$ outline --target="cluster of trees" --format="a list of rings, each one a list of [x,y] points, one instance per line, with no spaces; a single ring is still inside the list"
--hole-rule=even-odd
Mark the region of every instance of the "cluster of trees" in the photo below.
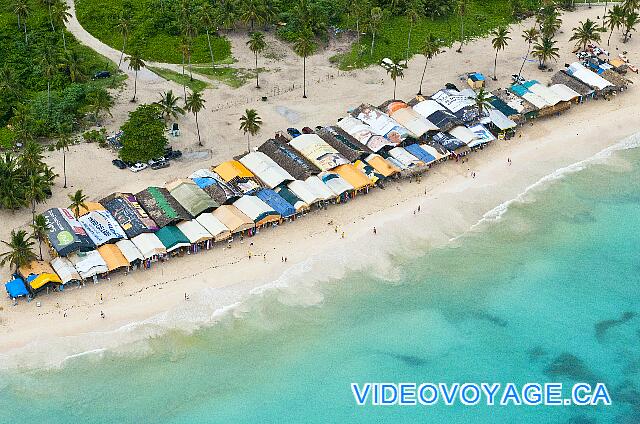
[[[15,24],[0,27],[0,37],[5,48],[0,49],[0,120],[0,126],[10,124],[14,132],[15,141],[24,143],[33,137],[50,136],[78,126],[79,119],[88,111],[97,111],[96,116],[103,112],[105,105],[112,103],[103,87],[88,83],[93,72],[104,68],[106,62],[95,53],[81,46],[64,32],[64,25],[70,17],[67,4],[62,0],[14,0],[9,6],[0,11],[0,16],[3,22]]]
[[[34,217],[36,205],[45,202],[51,195],[54,181],[57,176],[53,169],[44,163],[42,145],[30,140],[24,147],[20,155],[15,155],[11,153],[5,153],[0,159],[0,208],[14,210],[24,207],[31,206]]]
[[[15,272],[19,268],[28,264],[37,259],[43,260],[42,244],[46,239],[48,231],[46,219],[43,215],[34,215],[33,220],[30,226],[30,234],[25,230],[11,230],[10,241],[2,241],[8,250],[0,254],[0,266],[9,265]],[[73,194],[68,195],[70,203],[68,207],[74,214],[78,218],[81,209],[86,207],[87,196],[83,194],[82,190],[78,190]],[[34,244],[38,242],[39,256],[34,251]]]

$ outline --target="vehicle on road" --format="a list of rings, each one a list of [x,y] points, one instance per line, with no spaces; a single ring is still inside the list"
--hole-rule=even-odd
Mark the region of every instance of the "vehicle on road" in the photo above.
[[[114,159],[113,161],[112,159],[112,164],[118,168],[124,170],[122,169],[126,169],[128,167],[126,163],[123,161],[119,159]]]
[[[157,161],[149,167],[153,170],[157,170],[169,167],[170,165],[171,164],[167,161],[163,160],[161,161]]]
[[[147,168],[149,166],[146,164],[138,162],[130,167],[128,168],[133,172],[139,172]]]

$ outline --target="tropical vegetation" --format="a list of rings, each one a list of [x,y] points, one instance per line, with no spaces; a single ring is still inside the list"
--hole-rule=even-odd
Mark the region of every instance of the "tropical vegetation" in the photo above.
[[[168,141],[166,136],[165,125],[162,115],[162,108],[156,104],[143,104],[133,111],[129,113],[129,118],[121,127],[123,134],[120,140],[123,146],[119,151],[119,155],[122,160],[129,163],[135,163],[140,162],[145,163],[149,160],[163,156],[166,145]]]

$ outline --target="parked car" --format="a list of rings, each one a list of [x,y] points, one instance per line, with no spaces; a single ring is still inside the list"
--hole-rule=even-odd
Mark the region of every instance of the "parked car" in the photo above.
[[[162,161],[158,161],[151,165],[150,168],[153,170],[157,170],[169,167],[170,165],[171,164],[167,161],[163,160]]]
[[[113,165],[120,169],[125,169],[127,168],[127,164],[123,161],[119,159],[115,159],[111,161]]]
[[[138,162],[130,167],[128,168],[133,172],[138,172],[143,170],[147,168],[149,166],[146,164]]]
[[[301,135],[301,133],[298,129],[294,128],[287,128],[287,133],[293,138],[295,138]]]
[[[110,72],[105,70],[106,71],[100,71],[95,74],[94,75],[93,79],[103,79],[108,78],[111,76]]]
[[[177,159],[181,157],[182,156],[182,152],[179,150],[170,150],[169,152],[165,151],[164,159],[167,161]]]
[[[303,127],[302,132],[304,134],[312,134],[315,132],[309,127]]]

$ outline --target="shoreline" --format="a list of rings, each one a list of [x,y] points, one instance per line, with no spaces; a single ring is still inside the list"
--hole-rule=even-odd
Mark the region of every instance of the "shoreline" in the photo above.
[[[29,304],[22,302],[15,308],[7,297],[0,299],[0,362],[4,368],[56,366],[74,355],[113,349],[159,335],[174,328],[191,331],[229,311],[241,312],[244,300],[275,287],[290,301],[317,304],[323,299],[312,287],[317,281],[338,278],[348,270],[371,267],[380,274],[392,274],[387,261],[396,249],[415,250],[443,245],[474,230],[488,214],[519,197],[533,185],[564,168],[588,159],[630,135],[640,133],[640,123],[628,117],[640,116],[637,94],[624,92],[608,101],[602,99],[575,106],[561,115],[544,118],[518,128],[518,135],[510,141],[497,141],[483,150],[470,155],[467,164],[449,162],[434,165],[418,183],[399,180],[327,210],[315,211],[280,228],[265,229],[259,237],[247,238],[242,245],[236,240],[228,251],[223,243],[209,250],[128,274],[116,273],[108,281],[68,290],[57,296],[41,296]],[[266,103],[250,100],[257,94],[250,85],[236,90],[224,87],[207,93],[208,109],[201,123],[208,157],[174,162],[169,169],[137,174],[115,170],[110,162],[114,153],[90,144],[73,145],[66,157],[69,188],[64,191],[58,183],[51,199],[37,207],[37,212],[67,203],[67,194],[81,187],[92,200],[116,191],[136,192],[153,184],[178,178],[238,154],[245,149],[246,141],[238,132],[236,122],[245,107],[258,109],[265,123],[261,138],[283,127],[333,122],[347,110],[363,101],[378,105],[389,98],[393,84],[382,68],[374,66],[325,81],[324,77],[335,71],[327,63],[327,52],[308,58],[309,100],[300,99],[299,92],[288,92]],[[485,38],[469,41],[462,56],[450,48],[429,63],[424,92],[433,92],[462,72],[479,71],[487,75],[494,62],[486,59],[492,50],[489,39]],[[520,64],[527,48],[519,33],[533,21],[527,20],[511,26],[512,42],[499,58],[498,83],[487,81],[489,91],[507,84],[511,68]],[[569,41],[571,30],[581,19],[597,17],[600,7],[565,13],[558,39],[561,55],[554,67],[575,60]],[[297,84],[301,79],[299,58],[290,55],[284,61],[266,63],[280,68],[265,75],[265,91],[281,81]],[[398,98],[412,97],[424,63],[421,56],[413,57],[403,82],[398,81]],[[170,140],[174,148],[196,150],[195,126],[191,115],[180,118],[182,137]],[[6,240],[10,229],[26,226],[31,216],[29,211],[14,212],[0,211],[3,226],[0,239]],[[133,89],[127,87],[116,95],[119,101],[105,127],[115,130],[132,106],[127,100]],[[138,87],[140,102],[156,101],[161,90],[181,88],[173,83],[164,81]],[[613,55],[628,48],[630,62],[639,63],[636,38],[624,45],[614,38],[610,50]],[[545,84],[551,75],[529,63],[525,67],[526,76]],[[253,61],[253,55],[236,39],[239,61]],[[45,153],[48,164],[62,170],[62,154]],[[225,99],[246,96],[247,103],[227,104]],[[280,107],[297,115],[295,123],[278,111]],[[246,256],[250,241],[255,257],[250,262]],[[345,240],[333,231],[338,224],[346,234]],[[0,269],[0,277],[7,277],[6,269]],[[279,261],[282,256],[290,258],[286,264]],[[90,157],[91,172],[84,166]],[[189,303],[184,300],[184,292],[190,295]],[[413,215],[419,204],[422,213]],[[378,235],[371,234],[375,225]]]
[[[401,180],[351,200],[346,205],[333,205],[328,210],[316,211],[285,225],[287,229],[273,228],[264,230],[260,237],[245,238],[245,244],[234,241],[229,251],[224,243],[206,251],[180,258],[178,267],[175,260],[129,274],[113,274],[111,280],[65,291],[58,296],[38,297],[43,306],[37,308],[34,301],[13,307],[9,302],[2,302],[6,316],[0,325],[0,355],[6,368],[38,366],[60,366],[68,357],[115,349],[176,329],[188,332],[213,322],[223,313],[241,308],[245,300],[266,290],[278,289],[295,302],[322,303],[321,295],[310,289],[317,281],[339,278],[345,271],[372,267],[385,274],[385,259],[400,245],[417,249],[445,244],[473,230],[493,210],[520,197],[541,180],[561,169],[588,159],[634,134],[640,133],[640,124],[624,126],[625,117],[637,110],[630,95],[617,97],[610,101],[594,101],[575,107],[561,116],[548,118],[520,129],[522,136],[508,141],[500,141],[470,156],[467,163],[446,162],[435,166],[424,175],[420,182]],[[600,115],[602,111],[610,109],[608,121],[595,123],[587,131],[581,130],[592,117]],[[367,243],[376,255],[356,254],[350,247]],[[18,323],[39,323],[44,318],[55,325],[19,327]],[[333,231],[334,224],[347,234],[345,240]],[[248,260],[246,251],[251,241],[254,258]],[[290,260],[285,264],[278,260],[286,255]],[[184,301],[184,293],[189,293],[190,301]],[[102,305],[98,300],[102,293],[105,299]],[[43,353],[42,345],[53,349]],[[333,265],[327,272],[327,260]],[[378,235],[371,234],[375,225]],[[471,179],[470,169],[477,174]],[[102,310],[106,319],[99,318]],[[416,214],[418,204],[422,211]]]

